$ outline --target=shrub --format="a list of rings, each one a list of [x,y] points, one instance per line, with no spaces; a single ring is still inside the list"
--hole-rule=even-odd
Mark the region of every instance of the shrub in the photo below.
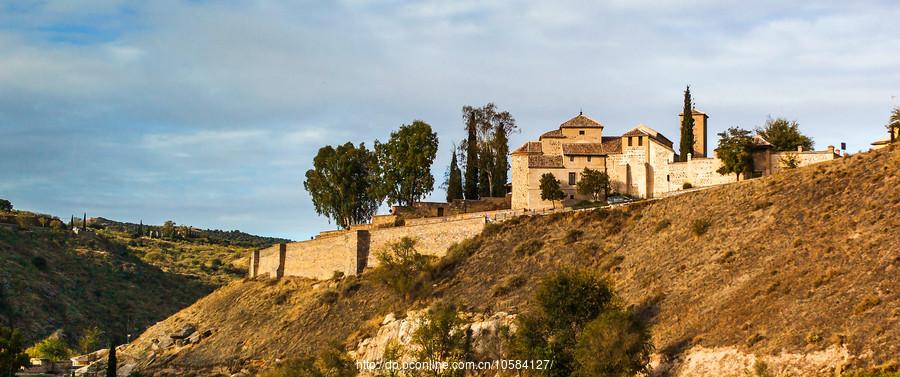
[[[697,237],[701,236],[706,233],[711,225],[710,221],[706,219],[694,219],[691,224],[691,232]]]
[[[426,361],[432,363],[449,363],[468,360],[472,353],[472,333],[470,329],[466,328],[456,305],[439,303],[429,308],[426,315],[421,319],[421,326],[413,333],[411,344],[416,346],[415,358],[420,361]],[[462,376],[462,370],[450,370],[437,375]]]
[[[480,238],[473,239],[467,239],[454,244],[449,247],[446,255],[438,260],[435,264],[432,269],[434,276],[444,276],[455,268],[480,248],[481,244]]]
[[[565,269],[544,279],[536,291],[532,307],[517,318],[517,331],[510,337],[510,353],[514,358],[552,360],[553,368],[546,371],[549,376],[562,376],[577,375],[582,376],[605,375],[634,375],[635,371],[643,370],[649,359],[650,339],[645,327],[636,317],[621,308],[614,293],[606,281],[590,271],[584,270]],[[610,349],[602,349],[614,344]]]
[[[320,294],[318,298],[319,303],[323,305],[330,305],[336,302],[340,295],[336,290],[331,289],[327,289]]]
[[[688,182],[684,182],[682,186],[682,189],[689,189],[693,188],[692,184]]]
[[[74,354],[68,347],[58,334],[53,334],[37,343],[31,347],[26,351],[29,356],[33,358],[47,359],[53,361],[61,361],[66,360]]]
[[[8,212],[13,210],[13,206],[11,202],[8,200],[4,199],[0,199],[0,211],[6,211]]]
[[[500,232],[503,228],[502,224],[491,222],[486,222],[483,229],[482,234],[485,236],[489,236],[494,235]]]
[[[46,259],[40,256],[36,256],[32,258],[31,262],[34,267],[41,271],[47,271],[48,267],[48,263]]]
[[[500,285],[496,287],[493,291],[493,297],[505,296],[506,295],[516,288],[524,284],[526,280],[523,276],[519,275],[513,275],[505,277],[501,282]]]
[[[543,241],[538,239],[530,239],[522,242],[517,245],[513,250],[516,254],[521,255],[525,255],[529,256],[534,254],[541,250],[543,246]]]
[[[425,288],[430,277],[429,258],[419,253],[415,248],[415,240],[405,237],[397,242],[389,245],[389,249],[376,255],[380,265],[373,271],[376,278],[406,299],[411,299]]]
[[[564,238],[564,242],[567,244],[570,244],[578,241],[579,238],[583,236],[584,232],[581,230],[577,229],[573,229],[568,231]]]
[[[657,233],[667,228],[671,225],[671,221],[668,219],[663,219],[656,225],[655,230]]]

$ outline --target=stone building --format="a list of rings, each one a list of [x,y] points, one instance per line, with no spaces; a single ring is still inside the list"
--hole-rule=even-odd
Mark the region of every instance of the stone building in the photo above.
[[[589,198],[576,193],[576,185],[584,168],[604,171],[609,175],[612,191],[642,198],[656,197],[688,187],[702,187],[734,182],[740,179],[769,175],[789,166],[799,167],[840,157],[831,145],[824,151],[774,152],[771,144],[758,135],[754,136],[754,173],[740,177],[716,173],[722,163],[708,148],[708,115],[694,108],[692,115],[695,124],[693,152],[682,162],[675,162],[675,152],[672,141],[657,131],[641,123],[620,136],[604,136],[602,123],[580,113],[561,124],[559,128],[542,134],[537,141],[529,141],[511,153],[512,187],[511,205],[513,209],[543,209],[553,207],[554,203],[540,199],[539,180],[544,173],[551,173],[556,177],[567,197],[562,205],[570,205]],[[679,113],[679,125],[684,115]]]

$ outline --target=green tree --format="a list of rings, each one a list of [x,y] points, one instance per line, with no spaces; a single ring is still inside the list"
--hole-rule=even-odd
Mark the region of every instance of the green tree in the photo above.
[[[433,365],[445,362],[450,363],[468,360],[472,353],[472,333],[470,329],[464,327],[464,323],[456,305],[439,303],[429,308],[419,327],[413,334],[411,343],[417,346],[416,359],[429,362]],[[463,370],[449,370],[427,370],[424,374],[434,376],[464,376]]]
[[[718,134],[720,138],[717,150],[717,154],[723,165],[716,171],[723,175],[734,173],[739,180],[741,174],[751,173],[753,170],[753,162],[752,151],[754,146],[754,142],[750,136],[750,131],[735,127],[732,127],[724,132]]]
[[[555,209],[555,201],[562,200],[565,198],[565,193],[561,190],[560,183],[553,174],[548,172],[543,174],[540,179],[541,200],[551,200]]]
[[[684,93],[684,102],[683,113],[680,131],[681,131],[680,140],[679,156],[681,161],[687,161],[687,155],[693,152],[694,140],[694,135],[693,131],[694,125],[692,100],[689,86],[688,85]]]
[[[464,191],[465,199],[473,200],[479,198],[479,191],[478,187],[479,179],[479,155],[477,131],[479,121],[476,109],[470,106],[463,106],[463,116],[466,126],[467,138],[463,144],[466,153],[464,181]]]
[[[116,352],[116,347],[115,342],[110,342],[109,347],[107,363],[106,377],[116,377],[117,375],[118,364]]]
[[[603,171],[585,168],[581,174],[581,179],[576,184],[576,189],[579,194],[591,196],[593,200],[597,201],[607,196],[610,186],[610,179],[607,173]]]
[[[8,212],[13,210],[13,206],[11,202],[8,200],[4,199],[0,199],[0,211],[6,211]]]
[[[586,270],[564,269],[545,278],[538,287],[531,307],[517,318],[518,329],[513,335],[510,342],[510,351],[513,357],[522,359],[553,360],[553,368],[546,371],[547,376],[570,376],[576,368],[574,351],[580,334],[586,325],[607,310],[614,307],[614,294],[606,281]]]
[[[509,163],[508,159],[509,153],[509,146],[508,133],[515,127],[514,120],[508,112],[502,112],[495,115],[493,140],[492,141],[495,161],[493,165],[492,178],[492,197],[504,197],[506,194],[506,184],[508,179]]]
[[[103,335],[103,331],[97,326],[93,326],[85,329],[78,341],[78,351],[82,354],[87,354],[95,351],[101,347],[101,339]]]
[[[454,145],[452,149],[452,155],[449,170],[447,184],[447,201],[451,202],[458,199],[463,199],[462,174],[458,164],[456,146]]]
[[[640,372],[649,372],[648,368],[652,349],[651,337],[647,328],[637,316],[625,310],[614,309],[608,310],[592,321],[587,324],[580,335],[574,350],[575,370],[574,376],[583,377],[605,376],[628,377],[634,376]]]
[[[418,252],[415,247],[415,240],[404,236],[398,241],[389,245],[387,250],[383,250],[376,255],[379,265],[374,272],[375,277],[383,283],[391,288],[405,299],[411,299],[423,288],[428,279],[429,269],[429,257]]]
[[[62,361],[68,359],[73,353],[72,351],[62,339],[59,333],[55,333],[38,342],[26,350],[29,356],[34,358],[47,359],[53,361]]]
[[[5,377],[12,377],[16,375],[20,367],[30,365],[28,356],[24,351],[23,340],[21,335],[17,330],[0,326],[0,376]]]
[[[431,126],[420,120],[415,120],[411,125],[402,125],[398,131],[392,132],[389,140],[383,144],[376,140],[374,149],[378,160],[377,166],[380,177],[379,189],[389,205],[398,204],[402,206],[409,206],[423,198],[433,190],[434,182],[430,169],[436,155],[438,146],[438,138],[436,133],[432,132]]]
[[[900,106],[892,110],[887,127],[890,135],[890,142],[893,143],[897,141],[898,135],[900,135]]]
[[[176,223],[174,221],[168,220],[166,221],[165,221],[161,229],[162,235],[165,238],[174,239],[175,233],[175,227]]]
[[[367,222],[375,213],[382,199],[378,191],[377,168],[377,157],[362,144],[357,147],[349,142],[336,148],[327,146],[320,149],[313,162],[314,168],[307,171],[305,175],[304,187],[309,193],[317,213],[334,220],[340,227],[347,229],[352,225]]]
[[[798,121],[790,121],[784,118],[777,118],[775,119],[769,118],[763,127],[757,128],[756,132],[773,146],[774,151],[796,151],[798,146],[802,146],[804,150],[813,150],[814,144],[812,139],[800,133]]]

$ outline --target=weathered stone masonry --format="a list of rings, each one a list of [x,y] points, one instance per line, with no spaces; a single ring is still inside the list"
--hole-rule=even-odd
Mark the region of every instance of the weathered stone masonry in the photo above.
[[[479,234],[483,229],[486,219],[485,215],[471,215],[458,218],[399,227],[391,227],[330,233],[326,236],[307,241],[276,244],[269,248],[253,252],[250,263],[250,277],[267,276],[274,278],[293,276],[321,279],[331,278],[337,271],[346,275],[354,275],[360,273],[367,267],[374,267],[377,263],[376,254],[405,236],[416,240],[416,249],[424,255],[443,256],[451,245]]]

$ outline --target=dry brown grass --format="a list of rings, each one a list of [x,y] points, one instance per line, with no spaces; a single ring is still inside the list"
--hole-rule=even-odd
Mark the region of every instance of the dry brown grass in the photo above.
[[[520,312],[528,303],[536,284],[543,275],[567,266],[588,267],[607,275],[623,298],[651,322],[655,347],[666,354],[677,354],[692,346],[734,346],[758,354],[826,349],[830,344],[845,344],[853,355],[868,355],[862,362],[874,365],[895,362],[900,350],[900,319],[895,308],[900,307],[900,282],[896,278],[900,263],[900,169],[900,150],[885,150],[785,172],[769,177],[695,192],[659,201],[637,203],[629,207],[520,218],[490,228],[488,233],[468,243],[465,252],[456,252],[432,286],[432,296],[402,304],[364,274],[355,293],[324,307],[316,302],[317,292],[326,284],[287,278],[274,285],[256,281],[232,283],[148,331],[132,346],[134,351],[149,350],[149,340],[188,320],[219,329],[208,341],[179,354],[165,365],[187,367],[222,365],[237,357],[242,365],[314,349],[333,339],[347,339],[387,312],[401,312],[439,299],[456,302],[475,312]],[[288,307],[272,305],[272,295],[285,291],[292,292]],[[695,219],[707,219],[709,224],[699,236],[690,223]],[[573,229],[581,231],[576,242],[567,242]],[[666,219],[674,219],[669,225],[659,226]]]

